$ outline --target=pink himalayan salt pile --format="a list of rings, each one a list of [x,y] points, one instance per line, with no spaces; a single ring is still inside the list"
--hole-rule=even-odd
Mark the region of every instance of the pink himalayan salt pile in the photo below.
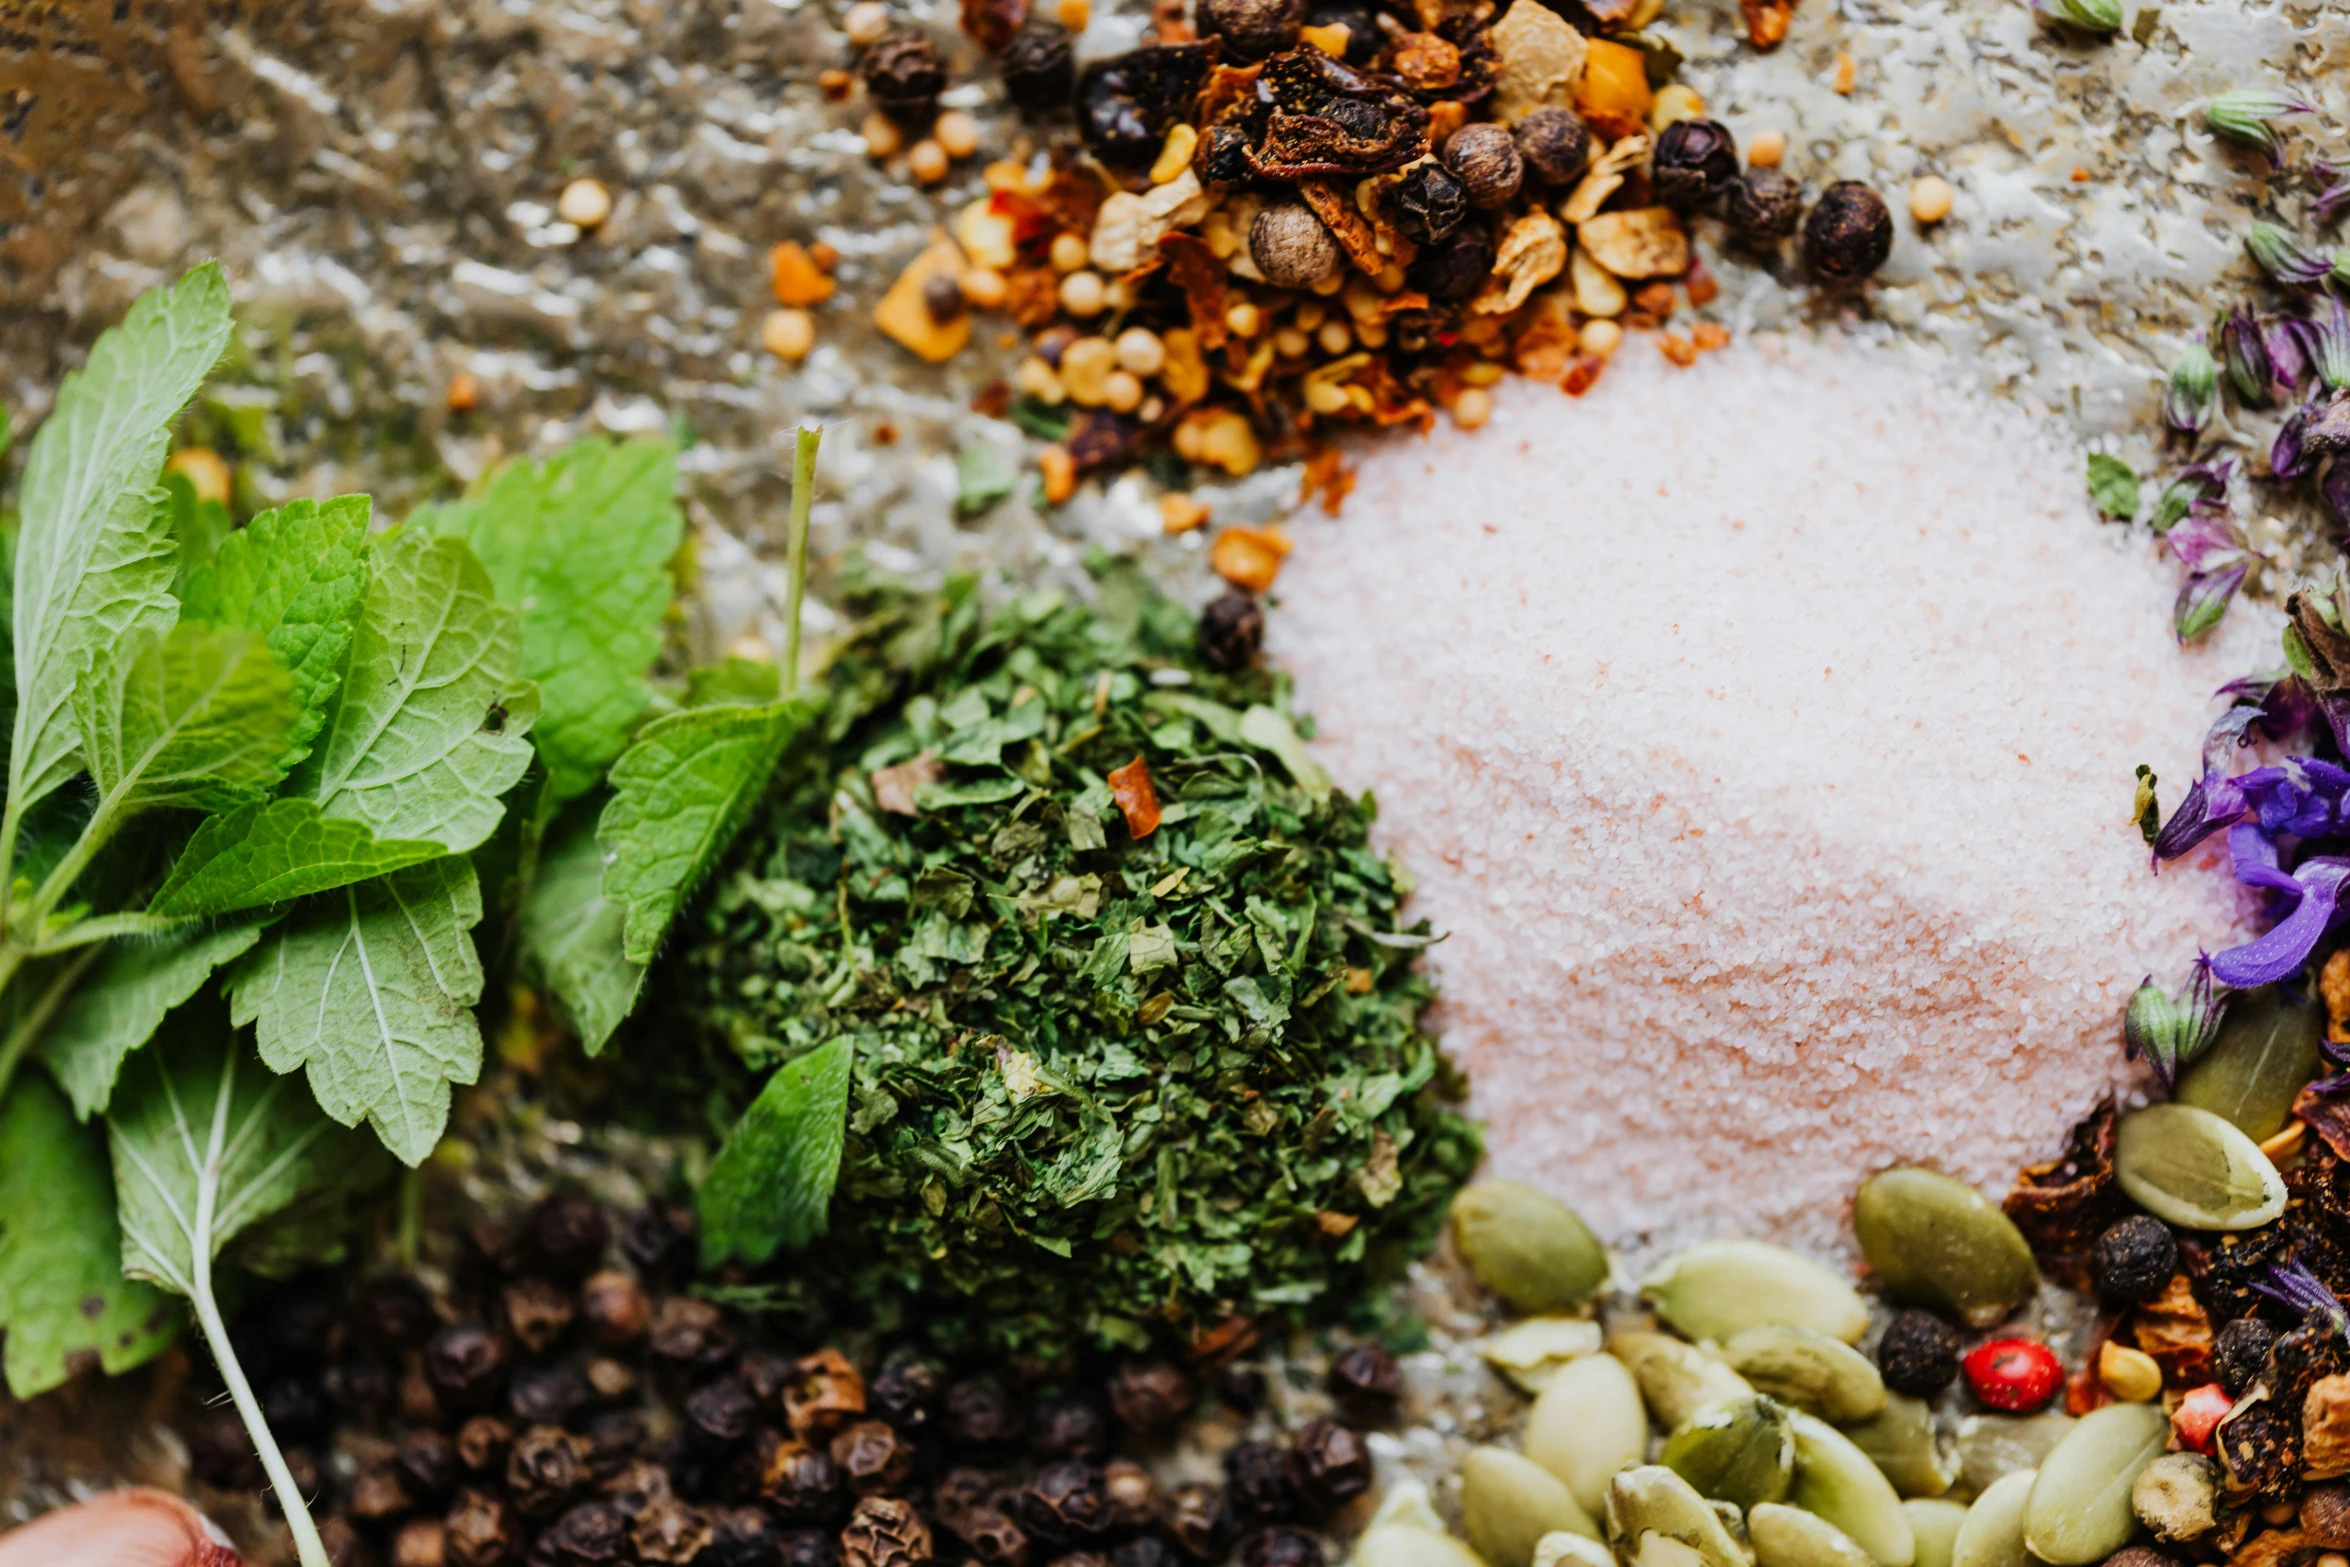
[[[2048,1156],[2109,1085],[2127,1082],[2117,1020],[2142,974],[2178,981],[2197,948],[2242,940],[2220,839],[2154,878],[2130,811],[2135,763],[2155,766],[2167,810],[2189,783],[2217,684],[2279,660],[2274,612],[2240,602],[2209,646],[2182,652],[2167,632],[2178,571],[2142,535],[2092,520],[2079,455],[2021,414],[1946,392],[1889,351],[1748,343],[1675,371],[1635,339],[1587,398],[1515,383],[1484,430],[1389,444],[1367,458],[1344,519],[1299,518],[1271,643],[1320,725],[1322,759],[1349,788],[1376,790],[1383,842],[1419,881],[1412,910],[1451,935],[1430,954],[1444,992],[1436,1018],[1489,1126],[1492,1170],[1546,1186],[1635,1253],[1706,1235],[1751,1234],[1834,1248],[1857,1180],[1887,1164],[1924,1161],[2003,1195],[2019,1164]]]

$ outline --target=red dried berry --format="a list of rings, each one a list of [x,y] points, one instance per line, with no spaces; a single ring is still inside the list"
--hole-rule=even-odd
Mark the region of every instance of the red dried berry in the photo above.
[[[2024,1337],[1989,1340],[1966,1355],[1961,1366],[1978,1399],[1993,1409],[2023,1414],[2039,1409],[2057,1393],[2064,1383],[2064,1370],[2054,1353],[2042,1342]]]

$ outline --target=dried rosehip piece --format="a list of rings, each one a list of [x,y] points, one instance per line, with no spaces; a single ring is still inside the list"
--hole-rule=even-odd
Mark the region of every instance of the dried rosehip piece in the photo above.
[[[2028,1413],[2045,1405],[2063,1385],[2063,1368],[2050,1348],[2035,1339],[2004,1338],[1988,1341],[1966,1355],[1962,1365],[1974,1394],[1987,1406],[2008,1413]]]

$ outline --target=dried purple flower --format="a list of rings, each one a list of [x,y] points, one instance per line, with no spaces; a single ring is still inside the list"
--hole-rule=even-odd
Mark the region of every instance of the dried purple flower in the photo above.
[[[2273,838],[2286,835],[2310,839],[2350,831],[2350,810],[2345,810],[2345,799],[2350,796],[2350,769],[2311,756],[2292,756],[2277,764],[2257,769],[2232,780],[2245,798],[2260,830]]]
[[[2233,457],[2192,465],[2182,470],[2160,493],[2150,518],[2151,526],[2158,535],[2167,533],[2199,501],[2220,501],[2226,498],[2234,467]]]
[[[2174,635],[2181,644],[2198,639],[2220,623],[2249,573],[2249,563],[2244,563],[2190,575],[2182,585],[2174,606]]]
[[[2155,839],[2154,857],[2157,862],[2177,858],[2209,837],[2239,821],[2249,806],[2238,782],[2225,773],[2233,753],[2249,743],[2248,731],[2263,713],[2260,707],[2239,706],[2229,708],[2209,727],[2203,747],[2202,773]]]
[[[2315,113],[2314,106],[2296,96],[2280,92],[2253,90],[2220,94],[2207,102],[2204,111],[2205,123],[2214,134],[2234,144],[2265,154],[2274,167],[2282,164],[2282,146],[2272,122],[2287,115]]]
[[[2265,221],[2256,221],[2247,232],[2246,250],[2265,273],[2280,284],[2304,287],[2322,282],[2332,272],[2333,258],[2310,251],[2282,227]]]
[[[2198,1057],[2216,1038],[2228,998],[2225,992],[2215,993],[2208,956],[2198,956],[2185,997],[2175,1001],[2148,976],[2128,1002],[2124,1020],[2125,1048],[2130,1055],[2145,1059],[2168,1088],[2174,1083],[2178,1070]]]
[[[2266,407],[2276,392],[2279,375],[2269,339],[2247,306],[2239,305],[2221,322],[2217,330],[2221,359],[2238,396],[2251,406]]]
[[[2329,310],[2323,322],[2312,322],[2300,336],[2318,376],[2328,389],[2340,391],[2350,387],[2350,311],[2338,295],[2329,296]]]
[[[2173,364],[2167,381],[2163,405],[2163,417],[2172,432],[2186,437],[2191,445],[2208,421],[2217,395],[2217,365],[2204,344],[2191,343]]]
[[[2301,1262],[2295,1258],[2269,1264],[2265,1270],[2266,1277],[2252,1280],[2253,1289],[2306,1318],[2314,1314],[2326,1318],[2337,1331],[2350,1337],[2350,1314],[2336,1295]]]
[[[2337,526],[2350,526],[2350,458],[2338,457],[2330,464],[2320,484],[2320,494]]]
[[[2262,936],[2245,945],[2223,951],[2211,960],[2215,979],[2239,989],[2275,983],[2300,972],[2336,917],[2345,880],[2350,880],[2350,859],[2320,855],[2304,861],[2289,874],[2281,869],[2277,845],[2255,824],[2245,823],[2230,830],[2230,847],[2236,878],[2242,884],[2270,889],[2293,898],[2291,910]]]
[[[2325,183],[2313,202],[2313,212],[2319,222],[2331,222],[2350,201],[2350,172],[2324,159],[2312,161],[2312,172]]]

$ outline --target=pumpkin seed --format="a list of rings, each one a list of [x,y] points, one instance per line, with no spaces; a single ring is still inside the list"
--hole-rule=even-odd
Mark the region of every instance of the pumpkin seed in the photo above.
[[[1489,1567],[1471,1548],[1443,1533],[1407,1524],[1380,1524],[1369,1529],[1359,1538],[1349,1559],[1350,1567]]]
[[[2017,1471],[2035,1469],[2078,1421],[2060,1410],[2049,1410],[2033,1416],[1973,1415],[1960,1420],[1957,1445],[1963,1484],[1979,1496],[2003,1476]]]
[[[2246,1134],[2216,1113],[2185,1104],[2165,1103],[2138,1109],[2121,1120],[2116,1137],[2115,1174],[2124,1191],[2143,1208],[2174,1225],[2197,1230],[2239,1230],[2269,1223],[2282,1213],[2288,1194],[2273,1165]]]
[[[1667,1430],[1677,1426],[1700,1410],[1725,1400],[1749,1395],[1756,1390],[1722,1361],[1669,1334],[1634,1330],[1612,1334],[1606,1343],[1609,1353],[1629,1368],[1650,1411]]]
[[[1553,1315],[1526,1318],[1486,1341],[1481,1350],[1483,1358],[1528,1395],[1539,1394],[1565,1363],[1599,1351],[1604,1336],[1598,1323],[1588,1319]]]
[[[1794,1482],[1788,1498],[1792,1503],[1822,1517],[1848,1535],[1882,1567],[1913,1567],[1915,1540],[1894,1487],[1866,1454],[1838,1431],[1812,1416],[1796,1412],[1791,1416],[1796,1446]]]
[[[1763,1503],[1749,1510],[1748,1525],[1758,1567],[1875,1567],[1874,1559],[1847,1535],[1825,1520],[1798,1508],[1776,1503]]]
[[[1461,1467],[1463,1525],[1471,1545],[1490,1567],[1530,1567],[1536,1544],[1546,1535],[1563,1530],[1600,1539],[1599,1527],[1559,1477],[1518,1453],[1495,1447],[1481,1447],[1468,1454]]]
[[[1537,1543],[1531,1567],[1618,1567],[1611,1548],[1602,1543],[1571,1532],[1559,1531],[1545,1536]]]
[[[2025,1545],[2027,1512],[2037,1471],[2025,1468],[1999,1478],[1976,1499],[1952,1544],[1951,1567],[2037,1567]]]
[[[2100,1561],[2127,1544],[2137,1525],[2130,1497],[2139,1474],[2163,1451],[2170,1437],[2170,1425],[2159,1406],[2113,1403],[2084,1416],[2040,1466],[2030,1494],[2024,1539],[2031,1553],[2055,1567],[2079,1567]]]
[[[1766,1396],[1751,1395],[1703,1409],[1679,1425],[1666,1440],[1658,1461],[1682,1476],[1704,1496],[1727,1501],[1742,1509],[1785,1498],[1793,1481],[1794,1437],[1788,1409]]]
[[[1874,1462],[1902,1497],[1940,1497],[1956,1482],[1960,1467],[1955,1445],[1935,1429],[1932,1407],[1923,1401],[1901,1395],[1888,1395],[1883,1411],[1866,1421],[1845,1426],[1844,1435]]]
[[[2175,1543],[2196,1539],[2216,1528],[2218,1471],[2210,1459],[2190,1452],[2166,1453],[2152,1461],[2139,1475],[2131,1490],[2132,1512],[2160,1540]]]
[[[1523,1313],[1569,1312],[1585,1303],[1607,1280],[1609,1267],[1604,1248],[1582,1220],[1565,1204],[1524,1183],[1495,1179],[1472,1184],[1455,1198],[1451,1212],[1456,1243],[1464,1260],[1482,1284]]]
[[[2325,1006],[2314,1000],[2297,1004],[2285,1002],[2275,986],[2233,996],[2214,1045],[2180,1074],[2172,1100],[2219,1114],[2256,1142],[2265,1141],[2284,1127],[2298,1092],[2316,1074],[2327,1018]]]
[[[1843,1341],[1807,1328],[1767,1324],[1734,1334],[1721,1348],[1721,1358],[1758,1390],[1838,1425],[1866,1419],[1883,1410],[1887,1393],[1877,1366]]]
[[[1747,1558],[1710,1505],[1680,1476],[1660,1465],[1641,1465],[1620,1471],[1607,1484],[1604,1505],[1607,1532],[1623,1567],[1748,1567]]]
[[[1945,1499],[1915,1499],[1904,1502],[1903,1510],[1911,1524],[1917,1552],[1913,1567],[1953,1567],[1953,1555],[1956,1538],[1969,1510],[1965,1504]]]
[[[1883,1172],[1864,1182],[1855,1197],[1853,1221],[1861,1249],[1888,1292],[1901,1299],[1946,1308],[1977,1328],[1996,1324],[2036,1293],[2039,1280],[2030,1245],[2003,1211],[1970,1185],[1934,1171],[1909,1167]]]
[[[1754,1241],[1703,1242],[1667,1260],[1642,1281],[1642,1290],[1669,1325],[1691,1340],[1725,1339],[1749,1327],[1775,1324],[1808,1327],[1849,1343],[1859,1340],[1868,1325],[1867,1308],[1850,1285],[1822,1266],[1784,1248]]]
[[[1640,1463],[1647,1451],[1648,1415],[1631,1372],[1618,1358],[1594,1355],[1566,1363],[1538,1397],[1529,1415],[1521,1447],[1523,1455],[1562,1481],[1587,1513],[1596,1515],[1603,1505],[1611,1476],[1627,1465]]]

